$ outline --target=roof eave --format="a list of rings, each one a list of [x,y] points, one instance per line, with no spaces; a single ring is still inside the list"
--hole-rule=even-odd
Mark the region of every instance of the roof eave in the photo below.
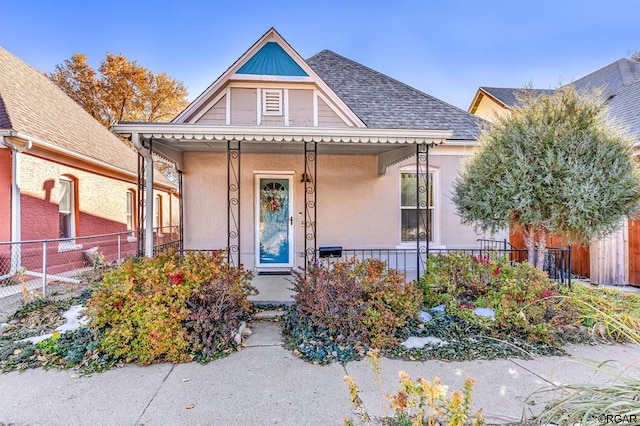
[[[354,127],[343,128],[291,127],[268,127],[212,126],[188,124],[124,123],[113,126],[114,131],[125,136],[137,134],[145,138],[153,138],[169,140],[201,140],[218,141],[233,140],[299,142],[383,143],[442,143],[453,136],[453,131],[438,129],[389,129]]]

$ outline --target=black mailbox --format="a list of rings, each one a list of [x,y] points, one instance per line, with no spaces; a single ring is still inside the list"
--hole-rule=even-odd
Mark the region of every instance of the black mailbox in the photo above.
[[[342,255],[342,246],[324,246],[318,248],[319,252],[319,257],[322,258],[337,257],[341,257]]]

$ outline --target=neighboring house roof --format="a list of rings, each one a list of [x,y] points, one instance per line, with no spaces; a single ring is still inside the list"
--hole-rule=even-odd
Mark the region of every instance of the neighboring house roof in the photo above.
[[[105,163],[131,173],[137,174],[137,154],[63,92],[45,75],[0,46],[0,129],[16,131],[41,140],[56,147]],[[160,175],[157,180],[162,183],[172,185],[167,179]]]
[[[608,116],[612,122],[622,126],[629,134],[640,142],[640,63],[622,58],[583,77],[569,84],[581,91],[602,90],[601,96],[608,104]],[[471,107],[472,112],[478,99],[478,95],[484,92],[500,103],[506,108],[511,108],[518,105],[516,93],[526,89],[483,87],[479,88]],[[556,90],[540,89],[528,89],[540,94],[552,94]]]
[[[368,127],[376,128],[405,129],[446,129],[454,131],[452,139],[473,140],[478,138],[484,120],[383,74],[328,50],[323,50],[306,61],[311,67]]]
[[[579,90],[592,90],[600,87],[604,91],[603,96],[608,97],[615,94],[621,89],[631,84],[636,81],[640,81],[640,63],[632,61],[626,58],[622,58],[579,79],[569,84],[571,84]]]
[[[554,89],[534,89],[512,88],[484,87],[483,85],[479,90],[484,92],[506,107],[511,107],[519,104],[517,93],[524,90],[528,90],[538,95],[545,94],[550,94],[554,93]]]

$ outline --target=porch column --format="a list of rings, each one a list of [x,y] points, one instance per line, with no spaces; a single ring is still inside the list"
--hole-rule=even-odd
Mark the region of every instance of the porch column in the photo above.
[[[144,255],[148,257],[153,257],[153,198],[154,180],[153,169],[152,146],[152,140],[150,140],[148,148],[144,146],[141,141],[138,133],[133,133],[131,139],[134,146],[138,151],[138,191],[137,195],[138,201],[138,231],[137,235],[138,243],[138,255],[142,255],[144,249]]]
[[[304,142],[304,172],[302,178],[305,187],[304,194],[304,200],[305,210],[303,223],[305,236],[304,239],[304,267],[306,267],[310,261],[315,261],[317,249],[316,236],[316,224],[317,216],[316,212],[317,200],[317,142]]]
[[[416,244],[417,278],[419,279],[423,271],[426,267],[426,261],[429,255],[429,242],[431,235],[431,223],[428,205],[430,196],[429,185],[429,145],[425,143],[416,145]]]
[[[241,206],[240,202],[241,196],[240,187],[241,179],[241,146],[240,141],[227,141],[227,206],[228,210],[227,217],[227,228],[228,232],[227,239],[228,262],[235,266],[241,265],[241,239],[240,235]]]
[[[184,223],[183,219],[184,215],[183,208],[183,172],[180,170],[178,170],[178,187],[179,195],[178,199],[179,203],[178,209],[179,219],[179,249],[181,253],[184,251]]]

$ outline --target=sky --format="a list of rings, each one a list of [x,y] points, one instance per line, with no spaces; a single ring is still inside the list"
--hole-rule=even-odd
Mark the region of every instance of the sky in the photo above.
[[[329,49],[467,111],[477,89],[481,86],[553,88],[581,77],[640,49],[640,0],[386,0],[255,1],[179,0],[170,1],[4,0],[0,6],[0,45],[40,71],[49,72],[77,52],[86,53],[90,64],[97,68],[107,52],[121,54],[154,72],[164,72],[186,84],[192,101],[270,28],[274,27],[304,59],[324,49]]]

